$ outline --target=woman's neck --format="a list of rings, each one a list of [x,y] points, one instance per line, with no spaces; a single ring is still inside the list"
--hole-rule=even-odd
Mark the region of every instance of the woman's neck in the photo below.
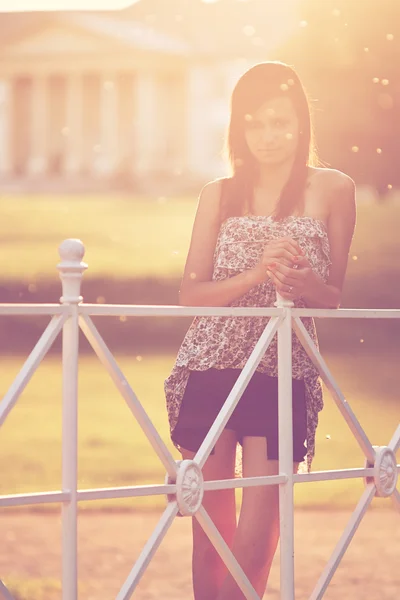
[[[277,165],[270,166],[268,165],[260,165],[258,180],[256,186],[261,190],[270,191],[274,190],[279,194],[282,189],[288,180],[293,166],[293,161],[287,161]]]

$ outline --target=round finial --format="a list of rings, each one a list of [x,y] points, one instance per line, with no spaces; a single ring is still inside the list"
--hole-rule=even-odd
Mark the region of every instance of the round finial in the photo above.
[[[81,240],[70,238],[72,239],[67,239],[62,242],[59,247],[59,254],[62,261],[71,262],[80,262],[83,258],[85,253],[85,249],[84,245]]]
[[[179,508],[178,516],[182,517],[187,516],[193,516],[201,506],[204,493],[204,483],[201,469],[197,463],[191,460],[176,460],[177,471],[175,479],[170,477],[167,472],[165,479],[166,484],[176,483],[176,494],[166,495],[169,502],[176,500]]]
[[[377,453],[375,465],[375,482],[377,489],[377,495],[381,497],[387,497],[391,495],[396,487],[398,477],[396,459],[394,452],[388,447],[381,447]]]
[[[398,479],[397,463],[395,454],[388,446],[373,446],[375,453],[375,461],[371,464],[367,459],[366,464],[368,468],[373,467],[374,473],[372,477],[365,478],[365,483],[370,483],[374,482],[376,487],[376,496],[381,497],[388,497],[394,492]]]
[[[59,247],[59,254],[61,258],[61,262],[57,265],[62,283],[63,293],[61,299],[61,303],[69,303],[73,304],[82,302],[82,298],[80,291],[82,276],[88,265],[82,261],[85,250],[83,243],[77,239],[67,239],[62,242]]]
[[[202,472],[198,464],[191,460],[182,460],[179,466],[176,483],[177,489],[176,497],[180,512],[182,516],[193,516],[201,506],[204,493]]]

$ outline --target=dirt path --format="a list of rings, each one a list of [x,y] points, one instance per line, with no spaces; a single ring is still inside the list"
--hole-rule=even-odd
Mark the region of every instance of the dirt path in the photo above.
[[[114,600],[144,544],[158,520],[158,514],[108,513],[80,514],[79,521],[79,600]],[[324,597],[328,600],[394,600],[400,598],[400,515],[393,510],[369,510]],[[37,582],[41,579],[50,582],[59,581],[61,570],[61,522],[59,514],[11,513],[4,509],[0,515],[0,577],[6,582],[12,582],[21,589],[23,585],[34,591],[24,592],[23,600],[53,600],[61,598],[61,591],[44,591]],[[190,573],[191,552],[190,520],[180,518],[175,521],[132,597],[138,600],[192,600]],[[295,516],[296,564],[296,600],[307,600],[349,517],[351,512],[311,511],[297,511]],[[279,552],[275,558],[266,599],[275,600],[279,599]]]

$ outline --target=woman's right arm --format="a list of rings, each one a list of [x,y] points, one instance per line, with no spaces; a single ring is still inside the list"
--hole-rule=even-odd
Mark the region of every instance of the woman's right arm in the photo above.
[[[220,226],[220,212],[219,208],[221,191],[221,181],[213,181],[205,186],[200,195],[193,228],[191,241],[179,295],[179,304],[186,306],[225,306],[243,295],[255,286],[261,283],[267,279],[266,267],[261,264],[252,269],[246,270],[239,274],[220,281],[212,281],[213,267],[213,257]]]

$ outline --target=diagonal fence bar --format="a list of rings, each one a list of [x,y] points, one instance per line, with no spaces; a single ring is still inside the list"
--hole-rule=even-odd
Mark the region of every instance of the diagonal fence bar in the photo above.
[[[17,376],[11,385],[8,391],[4,396],[0,404],[0,428],[28,383],[43,359],[51,347],[61,330],[68,315],[64,314],[53,317],[31,352]]]
[[[156,552],[177,514],[178,514],[178,504],[174,501],[169,503],[155,529],[153,533],[146,543],[139,557],[136,561],[129,575],[117,596],[115,600],[129,600],[152,558]]]
[[[172,478],[176,477],[177,469],[176,463],[161,437],[148,416],[142,405],[123,374],[111,352],[89,316],[80,316],[79,321],[82,330],[100,360],[110,375],[120,393],[127,403],[129,407],[167,471]]]
[[[202,469],[213,447],[220,436],[224,428],[246,388],[250,380],[273,338],[282,320],[282,316],[278,316],[270,319],[262,334],[256,344],[255,347],[240,374],[219,413],[197,452],[194,459]]]
[[[398,489],[395,489],[392,494],[391,497],[394,508],[400,511],[400,493]]]
[[[374,483],[368,484],[361,497],[356,508],[351,517],[330,559],[310,597],[309,600],[320,600],[323,596],[333,576],[357,529],[371,502],[375,495],[376,489]]]
[[[213,545],[247,600],[261,600],[226,542],[210,517],[205,508],[201,506],[197,513],[194,515]]]
[[[374,463],[375,457],[375,451],[370,441],[365,432],[345,398],[324,360],[318,351],[313,341],[299,318],[293,319],[293,327],[301,343],[315,366],[318,370],[325,384],[331,393],[339,409],[358,443],[366,457],[372,463]]]
[[[400,424],[399,424],[394,434],[393,435],[391,440],[388,445],[391,449],[395,455],[400,447]]]
[[[3,582],[0,579],[0,600],[17,600],[11,594]]]

